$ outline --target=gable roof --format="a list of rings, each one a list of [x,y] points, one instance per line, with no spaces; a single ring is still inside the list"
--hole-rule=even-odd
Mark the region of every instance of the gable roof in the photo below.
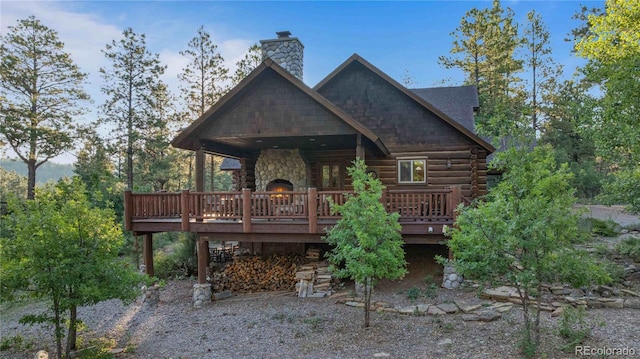
[[[449,109],[449,113],[422,97],[420,94],[425,95],[434,94],[428,91],[418,91],[418,93],[411,91],[368,62],[357,54],[354,54],[350,57],[316,85],[312,90],[319,91],[335,78],[350,65],[355,62],[360,64],[378,76],[410,98],[421,106],[433,113],[443,121],[457,130],[465,136],[486,150],[490,153],[496,149],[489,143],[477,135],[467,119],[464,125],[455,120],[451,115],[458,116],[457,112]],[[433,101],[438,103],[438,98]],[[455,106],[452,103],[451,107]]]
[[[474,119],[474,113],[479,107],[479,101],[476,87],[471,84],[466,86],[445,87],[423,88],[409,89],[411,91],[448,115],[457,122],[476,134]]]
[[[202,131],[205,125],[227,106],[236,96],[253,83],[265,73],[270,70],[281,76],[284,80],[292,85],[318,104],[326,111],[337,118],[372,142],[382,154],[388,155],[389,151],[379,137],[367,128],[354,119],[341,109],[313,90],[272,60],[267,58],[243,80],[190,125],[184,129],[172,140],[171,144],[175,147],[194,150],[199,149],[199,144],[193,142],[196,135]]]

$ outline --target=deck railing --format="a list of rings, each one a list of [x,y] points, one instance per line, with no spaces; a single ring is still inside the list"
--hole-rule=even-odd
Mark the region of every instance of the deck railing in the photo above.
[[[149,193],[141,194],[125,191],[125,227],[130,231],[133,220],[182,219],[182,230],[188,230],[190,221],[213,220],[217,219],[242,221],[246,231],[251,229],[251,219],[263,219],[272,220],[279,219],[308,220],[310,224],[325,219],[338,219],[339,215],[331,213],[330,203],[343,204],[346,200],[348,191],[320,191],[312,188],[307,191],[277,192],[252,192],[247,189],[237,192],[191,192],[187,190],[177,193]],[[449,189],[435,190],[392,190],[384,191],[381,200],[387,211],[399,213],[401,221],[407,220],[442,221],[452,220],[454,216],[454,209],[462,200],[458,186]]]

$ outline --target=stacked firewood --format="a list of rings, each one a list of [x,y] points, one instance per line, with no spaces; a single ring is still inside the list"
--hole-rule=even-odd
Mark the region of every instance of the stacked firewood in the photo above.
[[[311,248],[307,250],[306,257],[311,263],[300,266],[295,278],[297,282],[296,286],[296,290],[298,297],[323,297],[331,295],[331,291],[332,277],[329,271],[327,262],[318,262],[320,255],[320,250],[315,248]]]
[[[259,292],[265,291],[294,290],[296,282],[296,271],[299,265],[305,262],[304,256],[300,255],[275,255],[265,258],[257,256],[245,257],[239,257],[225,267],[223,271],[214,273],[211,277],[212,292],[221,292],[227,290],[238,293]]]

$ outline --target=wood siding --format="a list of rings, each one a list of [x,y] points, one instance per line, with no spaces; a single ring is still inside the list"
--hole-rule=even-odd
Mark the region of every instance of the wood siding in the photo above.
[[[320,94],[349,114],[380,137],[391,152],[421,151],[459,145],[472,146],[471,141],[450,125],[419,104],[359,63],[353,63],[319,90]]]
[[[244,89],[243,93],[239,94],[231,106],[215,121],[214,125],[206,129],[201,136],[205,138],[240,138],[263,137],[307,136],[316,135],[344,135],[357,133],[353,128],[327,110],[289,82],[271,70],[266,72],[248,88]]]

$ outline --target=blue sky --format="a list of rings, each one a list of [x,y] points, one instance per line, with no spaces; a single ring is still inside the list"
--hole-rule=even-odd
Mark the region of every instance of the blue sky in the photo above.
[[[202,24],[211,35],[231,70],[250,45],[262,39],[274,39],[276,31],[289,30],[305,44],[304,80],[307,85],[313,86],[351,55],[357,53],[399,82],[407,72],[412,78],[416,87],[426,87],[462,84],[462,74],[455,70],[447,70],[438,64],[438,56],[449,55],[453,39],[450,35],[456,28],[467,11],[474,7],[482,8],[492,6],[490,1],[334,2],[317,1],[271,2],[174,1],[46,1],[34,2],[1,0],[0,5],[0,29],[3,33],[18,20],[33,14],[50,28],[55,29],[78,65],[90,75],[87,90],[93,97],[95,108],[105,100],[100,91],[101,80],[97,69],[107,64],[101,51],[112,39],[119,39],[123,30],[131,26],[135,32],[146,34],[149,50],[160,54],[161,61],[169,67],[163,79],[177,92],[177,75],[187,63],[179,54]],[[569,76],[582,61],[570,53],[572,45],[564,41],[567,34],[578,25],[571,17],[583,5],[590,7],[603,7],[603,1],[522,1],[502,1],[503,7],[510,7],[515,13],[517,22],[525,23],[527,12],[535,9],[542,17],[550,31],[555,60],[564,66]]]

